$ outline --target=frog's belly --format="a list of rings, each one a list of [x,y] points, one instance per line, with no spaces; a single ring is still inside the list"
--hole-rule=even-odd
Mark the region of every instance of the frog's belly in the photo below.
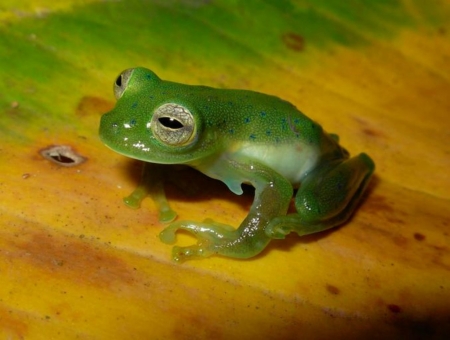
[[[240,150],[236,152],[240,156],[255,160],[279,173],[287,179],[295,186],[299,185],[304,177],[317,163],[319,151],[318,148],[296,144],[267,145],[249,144],[240,147]]]

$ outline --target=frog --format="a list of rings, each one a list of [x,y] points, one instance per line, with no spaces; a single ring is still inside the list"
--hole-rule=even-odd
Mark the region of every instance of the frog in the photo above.
[[[292,232],[302,236],[323,231],[343,224],[349,220],[363,197],[375,169],[375,162],[365,152],[352,157],[340,144],[338,135],[325,132],[321,126],[301,112],[295,105],[276,96],[244,89],[232,89],[184,84],[161,79],[152,71],[141,66],[124,70],[114,81],[115,106],[101,117],[99,131],[100,140],[108,147],[119,154],[144,162],[142,177],[136,189],[123,200],[131,207],[138,208],[145,197],[150,196],[156,204],[160,222],[168,225],[159,233],[160,241],[172,245],[172,259],[177,262],[207,257],[214,255],[238,259],[250,259],[261,253],[273,239],[283,239]],[[249,212],[239,226],[235,227],[207,218],[203,221],[182,220],[174,221],[177,215],[172,209],[165,195],[164,184],[167,168],[179,165],[191,167],[212,178],[223,182],[234,194],[242,195],[244,185],[254,186],[254,196]],[[178,230],[183,230],[194,236],[195,244],[181,247],[176,245]],[[295,209],[289,209],[292,200]]]

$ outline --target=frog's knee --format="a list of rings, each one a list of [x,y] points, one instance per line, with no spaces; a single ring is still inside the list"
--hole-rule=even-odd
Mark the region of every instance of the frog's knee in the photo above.
[[[333,133],[329,133],[330,137],[337,142],[339,142],[339,136],[337,134]]]
[[[312,195],[305,195],[299,199],[296,200],[296,208],[297,212],[301,218],[303,224],[314,224],[323,219],[329,214],[328,206],[323,204],[323,202],[320,202],[318,198],[311,194]]]
[[[369,156],[365,153],[362,153],[355,157],[370,171],[368,172],[372,173],[373,172],[375,168],[375,164],[371,157]]]

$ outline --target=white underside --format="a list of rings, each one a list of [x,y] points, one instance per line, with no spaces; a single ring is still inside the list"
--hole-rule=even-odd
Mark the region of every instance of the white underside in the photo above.
[[[239,149],[236,153],[239,157],[243,156],[249,159],[253,159],[262,164],[279,173],[291,182],[294,186],[298,186],[301,182],[304,176],[316,165],[318,158],[318,150],[312,147],[295,144],[273,145],[264,145],[252,143],[248,143],[247,145],[240,145]]]

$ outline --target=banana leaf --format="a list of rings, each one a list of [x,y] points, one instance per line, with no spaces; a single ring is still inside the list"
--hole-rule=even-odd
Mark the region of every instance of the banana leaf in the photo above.
[[[394,0],[363,1],[309,0],[172,0],[84,1],[5,0],[0,7],[0,333],[4,339],[213,339],[443,338],[450,334],[450,115],[450,5],[446,1]],[[99,119],[115,102],[112,85],[119,72],[133,66],[146,66],[165,79],[184,83],[253,90],[275,95],[291,102],[330,132],[339,134],[341,144],[353,154],[366,151],[376,161],[376,172],[365,198],[351,220],[339,228],[305,237],[290,235],[284,240],[273,241],[262,254],[248,261],[217,257],[177,264],[170,259],[171,247],[158,241],[161,228],[154,203],[148,198],[137,211],[126,207],[121,200],[138,184],[141,164],[111,151],[98,138]],[[165,185],[169,200],[180,219],[201,220],[208,218],[236,226],[245,218],[253,198],[250,190],[240,197],[232,194],[225,185],[193,170],[182,170],[183,183]],[[177,243],[187,245],[196,241],[190,235],[180,234]]]

